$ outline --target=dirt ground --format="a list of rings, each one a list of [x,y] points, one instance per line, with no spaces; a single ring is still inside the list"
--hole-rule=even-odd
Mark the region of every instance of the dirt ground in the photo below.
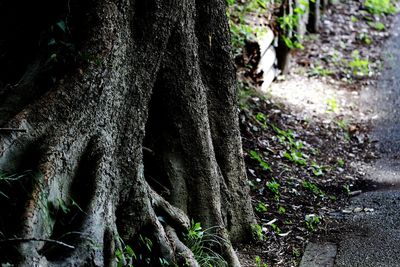
[[[240,246],[238,250],[243,266],[261,266],[265,263],[269,266],[298,266],[307,240],[317,239],[328,231],[327,225],[331,225],[345,213],[344,207],[350,197],[371,189],[374,185],[363,180],[365,170],[371,162],[380,157],[369,134],[371,122],[375,119],[373,113],[362,105],[360,99],[360,92],[369,88],[374,87],[382,69],[382,45],[389,35],[393,17],[384,15],[375,16],[368,13],[360,1],[342,1],[327,10],[322,18],[321,33],[307,36],[304,43],[305,50],[293,51],[291,71],[286,77],[278,77],[266,95],[259,95],[250,88],[241,92],[241,111],[240,118],[243,146],[254,207],[259,224],[254,225],[254,243]],[[376,22],[382,23],[385,27],[377,29]]]

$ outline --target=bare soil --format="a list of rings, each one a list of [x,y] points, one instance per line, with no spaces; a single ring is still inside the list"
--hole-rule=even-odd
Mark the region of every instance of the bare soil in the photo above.
[[[322,17],[321,33],[307,36],[304,43],[305,49],[293,52],[291,73],[287,76],[278,78],[267,95],[259,95],[254,92],[254,84],[242,80],[241,82],[248,85],[241,93],[241,111],[240,118],[243,146],[254,208],[258,218],[258,225],[254,226],[255,238],[252,244],[243,245],[238,248],[243,266],[256,266],[256,256],[269,266],[298,266],[306,244],[308,240],[319,239],[331,230],[332,225],[348,211],[344,209],[349,197],[376,188],[375,184],[363,180],[366,166],[379,157],[375,144],[368,134],[373,117],[372,112],[360,104],[360,92],[374,86],[382,68],[382,45],[390,34],[390,29],[393,19],[392,15],[373,16],[367,12],[361,1],[341,1],[328,9]],[[367,71],[356,69],[352,63],[356,60],[368,61]],[[385,29],[379,30],[375,29],[375,21],[385,24]],[[242,74],[244,68],[239,68]]]

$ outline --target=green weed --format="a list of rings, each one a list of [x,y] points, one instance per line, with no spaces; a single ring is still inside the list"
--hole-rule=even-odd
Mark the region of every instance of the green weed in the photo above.
[[[343,158],[339,158],[338,157],[337,162],[340,167],[343,167],[345,164],[345,162]]]
[[[257,113],[255,117],[257,121],[261,123],[263,128],[265,128],[263,129],[267,128],[267,120],[266,116],[262,113]]]
[[[201,224],[192,220],[191,225],[188,232],[185,236],[185,244],[193,253],[196,260],[201,267],[207,267],[211,266],[220,267],[227,267],[228,265],[221,255],[210,248],[222,247],[227,241],[213,232],[216,227],[212,227],[207,229],[202,229]]]
[[[344,191],[348,196],[350,194],[351,190],[349,185],[344,185],[342,186]]]
[[[282,215],[286,213],[286,209],[283,207],[281,205],[278,209],[278,213]]]
[[[254,39],[255,36],[264,34],[266,31],[266,27],[253,27],[248,24],[245,19],[246,15],[250,13],[260,14],[265,11],[267,6],[268,0],[251,0],[244,3],[238,3],[234,0],[227,0],[228,7],[227,14],[229,21],[230,28],[231,34],[231,40],[233,51],[234,56],[240,54],[240,49],[244,46],[246,41],[249,40]]]
[[[368,59],[362,59],[358,50],[355,50],[352,54],[352,61],[349,62],[349,66],[351,70],[353,75],[358,76],[365,76],[369,75],[370,68]]]
[[[275,198],[279,198],[280,194],[279,190],[280,188],[280,184],[274,180],[273,181],[267,182],[266,185],[269,190],[270,191],[274,194]]]
[[[336,121],[336,123],[342,130],[346,130],[348,125],[348,123],[345,119],[341,119],[341,120]]]
[[[323,167],[322,167],[319,165],[314,161],[311,164],[311,168],[314,175],[316,176],[320,176],[324,175],[323,171]]]
[[[139,240],[142,245],[149,251],[147,252],[151,252],[152,250],[153,244],[151,240],[147,237],[140,235],[139,236]]]
[[[315,76],[328,76],[333,74],[334,72],[332,70],[326,69],[322,66],[319,65],[314,67],[311,70],[310,75]]]
[[[317,196],[324,197],[325,195],[325,194],[317,185],[313,183],[308,181],[304,181],[302,184],[302,187]]]
[[[351,22],[353,22],[353,23],[358,21],[358,18],[354,17],[356,16],[351,16]]]
[[[288,143],[291,148],[294,149],[299,150],[303,148],[303,143],[300,141],[296,141],[295,138],[294,132],[291,130],[290,129],[286,131],[281,129],[278,127],[272,124],[270,124],[272,128],[277,134],[277,136],[281,143],[284,144]]]
[[[293,248],[292,252],[293,256],[295,256],[297,258],[301,256],[301,253],[299,249],[297,248]]]
[[[385,25],[381,22],[368,22],[368,25],[375,29],[375,30],[382,31],[386,29]]]
[[[257,161],[258,161],[258,162],[263,169],[267,171],[271,171],[271,168],[269,164],[263,160],[261,156],[260,157],[259,153],[253,150],[249,152],[249,154],[251,158]]]
[[[330,112],[337,113],[339,110],[338,104],[336,99],[332,98],[326,101],[327,105],[327,111]]]
[[[373,43],[373,39],[366,33],[360,33],[358,37],[358,39],[362,41],[364,44],[369,45]]]
[[[272,223],[268,225],[272,228],[272,229],[274,233],[279,234],[281,233],[281,230],[276,224]]]
[[[258,224],[254,224],[252,225],[251,225],[253,237],[256,240],[261,241],[265,241],[266,239],[266,237],[263,230],[262,226]]]
[[[132,267],[134,266],[133,263],[134,260],[137,260],[137,256],[133,249],[128,245],[127,246],[121,238],[119,238],[119,242],[121,243],[122,247],[122,249],[117,249],[115,252],[115,258],[117,265],[117,267],[127,266],[128,267]]]
[[[304,46],[302,44],[303,40],[303,36],[297,34],[293,34],[293,36],[289,36],[289,33],[293,32],[294,29],[298,26],[301,16],[305,14],[309,9],[309,2],[305,0],[300,0],[298,5],[293,8],[293,13],[291,14],[284,15],[278,18],[277,22],[281,30],[281,37],[286,46],[291,49],[295,48],[300,49],[304,49]]]
[[[377,15],[386,14],[393,14],[397,12],[397,10],[395,6],[395,4],[393,4],[391,0],[365,0],[365,6],[370,13],[373,14],[379,14]]]
[[[319,224],[321,223],[321,219],[318,215],[314,214],[307,214],[305,217],[305,221],[307,229],[310,231],[314,231]]]
[[[257,257],[256,255],[255,260],[256,267],[268,267],[268,264],[263,262],[261,258],[258,256]]]
[[[299,151],[295,150],[291,150],[290,152],[286,151],[283,155],[285,158],[294,163],[301,166],[305,166],[307,165],[307,161],[304,156],[304,154]]]
[[[259,202],[257,206],[255,208],[256,211],[260,213],[264,213],[268,211],[268,209],[266,205],[264,204],[266,203],[260,202]]]

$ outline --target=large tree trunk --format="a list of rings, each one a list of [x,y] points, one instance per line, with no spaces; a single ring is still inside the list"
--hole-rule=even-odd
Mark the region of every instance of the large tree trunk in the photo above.
[[[23,175],[6,180],[0,177],[0,262],[26,266],[112,266],[116,264],[115,253],[123,247],[122,242],[140,251],[139,239],[148,238],[154,244],[146,259],[148,265],[156,266],[161,258],[180,265],[186,261],[196,267],[194,257],[180,241],[192,218],[224,239],[239,242],[249,236],[253,216],[242,157],[233,68],[230,58],[229,32],[225,16],[225,1],[122,0],[116,1],[105,0],[91,1],[68,0],[63,2],[19,3],[15,1],[0,1],[0,128],[0,170],[8,174],[18,173]],[[213,250],[219,250],[231,267],[240,265],[229,242],[222,242]],[[141,267],[145,265],[143,258],[137,260]],[[25,129],[21,133],[12,129]]]

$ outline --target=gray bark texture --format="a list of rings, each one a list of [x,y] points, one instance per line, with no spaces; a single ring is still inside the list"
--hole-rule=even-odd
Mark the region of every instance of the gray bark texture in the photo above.
[[[116,266],[117,260],[128,266],[132,258],[138,266],[160,266],[160,258],[172,264],[198,266],[194,256],[182,241],[192,219],[206,228],[212,227],[213,233],[225,241],[211,248],[223,256],[230,266],[240,266],[231,244],[248,239],[254,219],[244,167],[239,129],[234,70],[231,62],[228,24],[226,20],[224,0],[143,0],[69,0],[28,3],[17,1],[0,1],[0,172],[0,263],[18,266]],[[129,246],[137,253],[146,245],[152,244],[146,257],[117,257],[118,252]]]

